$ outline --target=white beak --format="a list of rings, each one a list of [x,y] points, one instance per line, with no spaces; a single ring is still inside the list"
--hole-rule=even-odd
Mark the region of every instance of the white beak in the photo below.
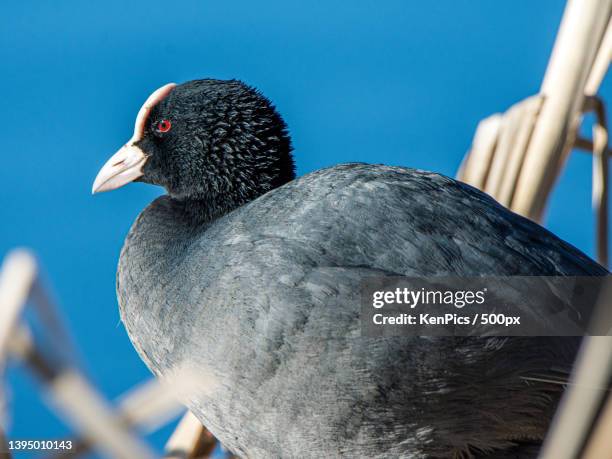
[[[108,160],[99,172],[94,182],[92,189],[92,194],[116,189],[133,181],[143,175],[142,168],[145,163],[147,158],[140,148],[132,144],[126,144]]]
[[[94,182],[92,189],[92,194],[116,189],[129,183],[143,175],[142,169],[148,158],[141,149],[135,145],[144,135],[145,125],[152,108],[167,96],[177,84],[169,83],[159,88],[149,96],[139,111],[135,122],[134,133],[131,139],[118,151],[108,160],[99,172]]]

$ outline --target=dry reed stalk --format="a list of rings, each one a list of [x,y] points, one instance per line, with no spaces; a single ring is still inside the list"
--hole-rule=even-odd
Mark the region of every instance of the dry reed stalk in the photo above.
[[[539,459],[602,458],[611,456],[591,456],[592,451],[599,451],[604,445],[608,451],[612,451],[612,437],[606,428],[609,424],[610,408],[612,401],[612,319],[612,280],[606,278],[599,293],[599,300],[594,310],[589,329],[590,336],[584,339],[572,371],[567,388],[560,403],[549,431]]]
[[[593,202],[596,216],[598,260],[606,266],[608,261],[608,166],[607,129],[603,104],[593,104],[594,97],[608,69],[612,55],[612,41],[611,0],[590,0],[582,2],[570,0],[567,6],[543,84],[540,95],[528,98],[516,104],[503,114],[496,114],[482,121],[477,128],[472,147],[458,173],[458,178],[489,193],[500,202],[513,210],[537,221],[541,221],[546,202],[568,154],[572,147],[587,148],[593,152]],[[594,143],[575,136],[584,110],[595,110],[597,122],[593,133]]]
[[[572,147],[587,149],[593,153],[593,204],[596,214],[597,257],[602,264],[608,264],[608,225],[609,157],[607,120],[603,103],[595,95],[609,67],[612,56],[612,0],[569,0],[539,96],[540,105],[533,104],[526,109],[529,99],[518,103],[504,114],[497,114],[479,123],[472,146],[458,174],[459,178],[491,194],[504,205],[536,221],[541,221],[547,200]],[[609,391],[612,374],[612,336],[595,336],[585,339],[569,385],[541,453],[541,459],[573,459],[579,457],[586,443],[585,459],[612,457],[612,398]],[[584,111],[594,111],[596,119],[593,129],[593,142],[576,137]],[[598,307],[602,316],[609,316],[599,324],[610,323],[612,290],[607,290],[606,301]],[[595,334],[609,335],[612,331],[599,328]],[[597,425],[595,420],[604,403],[605,407]]]
[[[547,439],[540,455],[540,459],[574,459],[580,457],[581,450],[601,404],[607,394],[612,373],[612,336],[594,336],[585,338],[571,377],[570,382],[548,434]]]
[[[170,389],[169,385],[154,378],[131,389],[116,401],[116,412],[123,426],[131,429],[135,428],[146,433],[154,431],[176,417],[184,408],[176,399],[174,390]],[[84,438],[76,437],[71,440],[75,448],[69,452],[63,452],[50,456],[55,459],[68,458],[75,458],[90,451],[94,446]],[[182,383],[177,380],[178,385]]]
[[[5,436],[4,432],[1,428],[0,431],[0,459],[11,459],[11,456],[12,457],[10,452],[8,443]]]
[[[20,314],[30,294],[31,289],[36,279],[37,273],[37,264],[35,258],[28,252],[24,250],[16,250],[11,252],[5,257],[0,274],[0,362],[4,362],[6,355],[6,351],[10,336],[18,320]]]
[[[493,156],[488,176],[485,184],[484,191],[493,196],[498,196],[504,173],[512,151],[522,118],[523,110],[523,103],[519,103],[510,108],[503,116],[503,120],[498,138],[494,156]]]
[[[541,92],[545,97],[525,158],[524,166],[519,176],[512,207],[516,211],[535,220],[541,221],[547,199],[558,176],[575,138],[579,120],[585,86],[607,25],[609,21],[612,4],[611,0],[568,0],[560,28],[542,85]]]
[[[503,117],[498,114],[489,117],[481,121],[478,125],[470,152],[464,158],[457,175],[458,179],[480,189],[484,189],[490,169],[501,127]]]
[[[82,375],[74,369],[63,365],[50,359],[36,347],[30,333],[25,326],[17,326],[11,338],[10,348],[11,354],[25,362],[41,381],[49,393],[54,408],[76,430],[82,433],[89,444],[93,445],[107,457],[122,459],[141,459],[154,457],[152,451],[141,441],[124,427],[115,413]]]
[[[168,441],[165,448],[166,453],[164,459],[184,459],[209,458],[215,448],[217,443],[214,437],[189,410],[183,417]]]
[[[594,432],[583,454],[582,459],[601,459],[611,455],[612,447],[612,442],[610,436],[612,432],[612,397],[609,396],[604,408],[599,418],[599,420]]]
[[[497,194],[499,202],[509,207],[515,195],[518,178],[523,166],[525,156],[543,101],[543,96],[533,96],[526,99],[520,104],[521,110],[520,110],[518,126],[514,141],[505,166],[504,173],[501,178]]]
[[[38,280],[38,267],[34,256],[26,251],[17,251],[9,253],[3,264],[0,275],[0,346],[4,358],[0,361],[3,365],[8,355],[21,359],[38,376],[50,393],[55,408],[79,431],[106,456],[116,458],[136,459],[153,457],[152,451],[125,427],[118,416],[83,376],[71,365],[62,349],[70,345],[56,315],[51,299]],[[19,323],[19,315],[28,301],[36,303],[36,311],[46,329],[53,337],[54,348],[42,350],[38,348],[26,325]]]
[[[589,76],[585,85],[584,93],[588,96],[595,96],[602,82],[612,60],[612,17],[608,22],[605,33],[602,39]]]
[[[594,110],[596,117],[596,121],[593,127],[593,179],[592,194],[593,206],[596,211],[596,229],[597,255],[598,259],[604,266],[608,266],[608,255],[609,251],[608,240],[609,219],[608,214],[609,204],[609,161],[608,140],[609,139],[605,107],[599,98],[592,96],[589,96],[584,100],[590,105],[585,108]]]

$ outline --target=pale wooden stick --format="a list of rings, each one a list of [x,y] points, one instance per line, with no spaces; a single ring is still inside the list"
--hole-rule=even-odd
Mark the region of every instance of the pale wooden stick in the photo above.
[[[578,458],[597,415],[600,410],[601,404],[610,394],[610,385],[612,374],[612,339],[610,326],[612,315],[610,304],[612,300],[612,280],[603,277],[597,303],[592,315],[588,332],[591,336],[585,337],[573,367],[570,379],[557,410],[540,455],[540,459],[573,459]]]
[[[50,361],[36,347],[28,330],[22,325],[14,328],[9,344],[11,353],[26,362],[48,388],[55,407],[72,425],[76,430],[82,432],[88,443],[94,445],[107,457],[122,459],[143,459],[154,458],[153,454],[146,445],[128,431],[118,417],[86,380],[83,376],[73,369],[62,366]]]
[[[0,428],[0,459],[11,459],[11,455],[4,431]]]
[[[36,261],[33,255],[29,252],[22,249],[18,249],[9,253],[4,260],[0,274],[0,361],[3,361],[5,356],[9,338],[13,329],[17,322],[19,315],[29,296],[32,286],[35,281],[38,269]]]
[[[605,34],[602,40],[585,87],[585,95],[589,96],[593,96],[597,93],[612,60],[612,19],[609,20]]]
[[[172,387],[167,383],[159,379],[152,379],[142,384],[138,385],[120,398],[118,402],[118,413],[126,425],[135,426],[148,432],[151,432],[175,418],[184,410],[184,406],[178,400],[176,394],[184,390],[176,387]],[[174,382],[179,385],[188,385],[189,383],[179,380]]]
[[[600,416],[596,427],[587,445],[584,453],[581,459],[602,459],[610,456],[612,451],[612,396],[609,396],[604,408]]]
[[[33,308],[44,330],[52,339],[53,351],[59,360],[66,362],[71,362],[78,367],[77,349],[59,314],[60,309],[48,289],[43,283],[40,272],[31,288],[29,305]]]
[[[173,392],[167,385],[154,378],[136,386],[121,396],[117,402],[117,415],[126,428],[137,428],[146,432],[151,432],[175,417],[183,411],[184,407],[178,403]],[[56,453],[50,456],[55,459],[66,458],[75,458],[90,451],[92,446],[85,438],[77,438],[70,439],[75,447],[70,451]]]
[[[504,115],[497,114],[483,120],[479,125],[475,134],[472,148],[466,156],[458,173],[457,178],[490,194],[503,204],[509,206],[515,191],[516,182],[522,166],[524,155],[532,133],[543,100],[543,96],[537,95],[528,98],[511,107]]]
[[[111,457],[133,459],[154,457],[148,448],[137,439],[123,429],[110,409],[82,376],[73,370],[58,371],[53,364],[45,361],[44,357],[36,350],[29,333],[23,327],[17,325],[19,314],[27,300],[37,279],[38,271],[36,261],[32,254],[24,250],[19,250],[10,253],[5,260],[0,278],[0,353],[9,349],[31,363],[35,362],[39,364],[38,369],[39,374],[50,388],[57,406],[74,424],[81,431],[104,452]]]
[[[122,459],[153,458],[154,454],[144,443],[125,429],[119,418],[83,377],[75,371],[65,371],[53,380],[50,385],[54,403],[76,429],[80,430],[89,441],[95,444],[100,451],[112,458]]]
[[[501,179],[501,184],[495,197],[501,203],[509,207],[514,196],[519,175],[523,165],[525,155],[543,100],[543,96],[533,96],[526,99],[520,103],[522,107],[520,125],[515,138],[515,141],[508,159],[504,175]]]
[[[24,249],[11,251],[5,258],[0,273],[0,372],[4,371],[5,362],[9,345],[11,333],[17,322],[20,314],[30,294],[31,289],[37,275],[37,264],[33,255]],[[5,440],[3,431],[1,440]],[[4,400],[2,404],[3,410],[5,405]],[[11,457],[7,451],[8,456],[1,457]],[[1,447],[7,446],[2,443]]]
[[[216,441],[212,435],[192,413],[188,411],[181,420],[179,424],[167,442],[165,449],[166,453],[164,459],[179,459],[208,458],[213,451],[216,445]]]
[[[499,137],[494,153],[489,173],[483,190],[492,196],[497,197],[511,152],[520,126],[522,113],[522,104],[518,103],[511,107],[503,116]]]
[[[55,308],[47,292],[38,280],[38,271],[34,257],[28,251],[14,251],[6,258],[0,277],[0,336],[5,348],[26,362],[43,381],[52,394],[56,408],[85,435],[85,439],[75,439],[76,450],[65,455],[69,457],[88,451],[94,445],[110,457],[125,458],[148,458],[154,456],[148,447],[126,429],[130,426],[136,424],[152,429],[171,416],[178,414],[181,406],[176,397],[177,392],[187,395],[195,383],[188,373],[183,372],[171,381],[155,381],[129,393],[120,402],[120,412],[114,413],[88,382],[74,369],[70,368],[64,352],[55,353],[54,360],[38,350],[26,327],[17,325],[18,315],[30,296],[37,309],[38,314],[44,319],[45,329],[51,332],[62,348],[71,348],[71,343],[55,312]]]
[[[596,214],[596,227],[597,257],[600,263],[604,266],[608,266],[608,256],[609,251],[608,242],[608,232],[609,220],[608,216],[609,200],[609,159],[607,147],[608,143],[608,133],[605,109],[603,103],[598,99],[594,97],[589,97],[588,100],[592,103],[596,116],[596,122],[593,128],[593,177],[592,194],[593,204]]]
[[[525,158],[525,162],[520,175],[511,207],[519,213],[535,220],[541,220],[546,200],[559,173],[561,166],[574,139],[577,126],[577,114],[582,106],[582,98],[584,89],[597,49],[609,20],[612,4],[611,0],[568,0],[564,15],[542,86],[541,92],[545,97]]]
[[[571,384],[566,391],[557,411],[556,415],[540,455],[540,459],[574,459],[578,457],[601,401],[607,393],[608,384],[612,375],[612,336],[594,336],[585,338],[571,377]]]
[[[502,121],[502,115],[496,114],[481,121],[478,126],[474,137],[472,146],[469,152],[465,157],[457,175],[458,179],[478,188],[483,189],[485,185],[489,172]]]

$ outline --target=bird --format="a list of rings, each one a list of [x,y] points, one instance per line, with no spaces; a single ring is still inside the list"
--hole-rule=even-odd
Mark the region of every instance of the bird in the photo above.
[[[95,177],[93,192],[111,191],[134,181],[160,186],[167,191],[139,213],[126,238],[119,257],[116,286],[121,319],[138,354],[154,374],[164,378],[188,368],[198,383],[185,402],[189,410],[234,454],[247,458],[367,457],[436,458],[451,457],[536,458],[563,388],[528,376],[571,366],[579,344],[579,337],[419,336],[366,337],[361,335],[359,287],[365,279],[380,276],[606,276],[609,271],[538,224],[511,212],[485,193],[444,175],[412,168],[360,163],[339,164],[296,178],[293,149],[288,127],[275,106],[261,91],[238,80],[201,79],[163,86],[150,95],[137,114],[133,137],[110,158]]]

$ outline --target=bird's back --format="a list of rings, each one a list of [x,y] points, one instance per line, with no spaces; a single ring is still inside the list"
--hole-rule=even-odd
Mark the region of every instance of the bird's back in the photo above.
[[[131,338],[146,363],[159,375],[187,366],[202,376],[202,387],[189,406],[230,449],[247,457],[444,457],[470,447],[485,451],[508,448],[516,441],[541,440],[555,405],[557,387],[540,384],[526,385],[520,376],[571,363],[578,341],[571,338],[365,338],[360,336],[360,284],[368,277],[393,275],[416,276],[604,275],[607,271],[570,245],[535,224],[504,209],[484,193],[440,175],[404,168],[350,164],[314,172],[268,193],[209,224],[196,229],[180,218],[180,205],[168,197],[160,198],[142,213],[130,232],[122,253],[118,275],[118,292],[123,318]]]

